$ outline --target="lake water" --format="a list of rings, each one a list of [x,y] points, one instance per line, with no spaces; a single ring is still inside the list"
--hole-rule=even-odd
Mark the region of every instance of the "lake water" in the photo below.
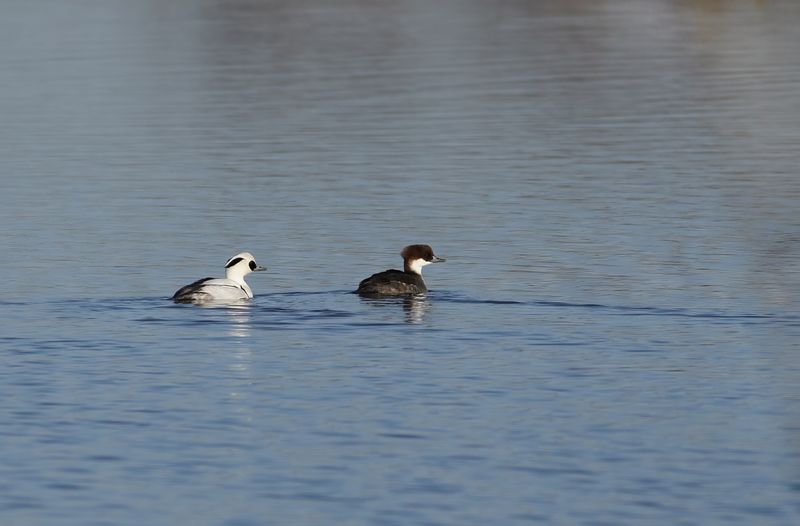
[[[330,1],[276,2],[250,0],[26,2],[4,1],[0,26],[0,242],[4,274],[0,290],[0,524],[7,525],[461,525],[798,524],[800,508],[800,4],[792,1]],[[225,260],[244,249],[271,270],[247,278],[257,297],[249,304],[216,309],[173,304],[167,299],[180,285],[222,272]],[[430,292],[425,298],[369,300],[350,294],[361,278],[401,263],[398,252],[408,243],[429,243],[448,262],[424,269]]]

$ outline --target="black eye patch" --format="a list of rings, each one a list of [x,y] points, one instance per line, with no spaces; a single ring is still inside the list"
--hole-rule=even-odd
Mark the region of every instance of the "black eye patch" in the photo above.
[[[239,257],[237,257],[228,262],[225,266],[225,268],[229,268],[235,265],[239,262],[243,260],[243,258]]]
[[[251,260],[249,263],[249,267],[251,270],[251,271],[255,270],[257,266],[255,262]]]

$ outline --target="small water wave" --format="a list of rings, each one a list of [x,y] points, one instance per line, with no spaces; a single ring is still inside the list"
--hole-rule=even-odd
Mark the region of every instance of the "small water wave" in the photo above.
[[[332,326],[338,323],[354,328],[378,324],[421,323],[436,304],[454,304],[539,310],[544,309],[562,309],[588,311],[597,315],[639,317],[683,318],[710,322],[748,324],[775,324],[793,327],[800,326],[800,315],[782,313],[732,312],[721,309],[697,309],[674,307],[617,305],[591,302],[571,302],[552,300],[530,300],[526,301],[476,297],[461,291],[432,291],[425,295],[405,297],[365,298],[353,296],[351,290],[273,292],[258,295],[253,301],[231,304],[190,305],[173,303],[169,298],[156,296],[135,296],[115,298],[72,298],[32,302],[0,301],[0,308],[8,309],[33,308],[47,313],[55,319],[97,317],[112,312],[130,312],[132,320],[139,323],[177,325],[241,323],[245,321],[262,326],[278,326],[291,327],[323,322]],[[396,321],[368,319],[371,314],[382,315],[400,307],[405,317]],[[2,339],[10,342],[16,335],[7,333]],[[193,311],[202,312],[201,316],[186,316]]]
[[[517,301],[511,300],[481,299],[458,293],[446,292],[435,295],[436,301],[482,305],[502,305],[574,309],[585,309],[612,315],[637,316],[678,317],[701,319],[744,321],[765,321],[792,324],[800,323],[800,316],[770,313],[734,313],[722,311],[714,311],[683,308],[667,308],[663,307],[612,305],[597,303],[568,302],[548,300]]]

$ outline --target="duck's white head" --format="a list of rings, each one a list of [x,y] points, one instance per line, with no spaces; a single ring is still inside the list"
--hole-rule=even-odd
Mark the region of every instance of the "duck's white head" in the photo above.
[[[241,252],[228,260],[225,265],[226,271],[226,278],[232,280],[241,282],[245,276],[253,272],[265,271],[267,267],[262,267],[257,264],[253,255],[248,252]]]
[[[432,263],[445,262],[445,258],[440,258],[435,255],[432,248],[429,245],[421,244],[406,246],[401,253],[404,260],[404,270],[407,272],[412,272],[421,276],[422,267]]]

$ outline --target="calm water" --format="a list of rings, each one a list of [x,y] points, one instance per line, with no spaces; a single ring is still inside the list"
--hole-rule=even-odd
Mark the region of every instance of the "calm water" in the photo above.
[[[800,60],[800,4],[795,2],[705,1],[438,2],[115,1],[32,2],[2,1],[0,42],[0,244],[4,273],[0,291],[0,525],[101,524],[287,525],[690,524],[790,525],[800,521]],[[167,301],[176,288],[202,276],[221,274],[224,261],[240,250],[249,250],[271,271],[249,277],[256,300],[232,308],[197,308]],[[399,249],[410,242],[428,242],[449,262],[427,268],[428,297],[412,300],[364,300],[348,293],[366,275],[400,264]]]

